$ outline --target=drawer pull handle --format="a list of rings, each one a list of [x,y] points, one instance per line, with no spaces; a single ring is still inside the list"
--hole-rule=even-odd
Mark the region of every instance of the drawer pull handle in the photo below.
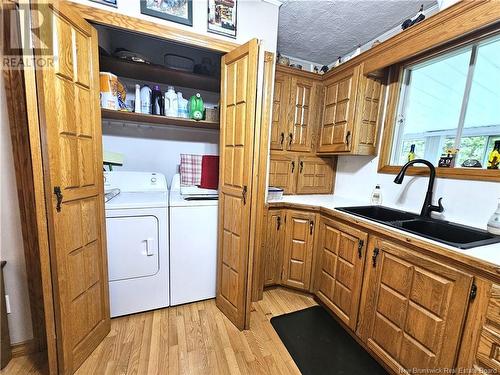
[[[346,135],[345,142],[348,146],[350,142],[351,132],[352,131],[348,131]]]
[[[284,132],[281,132],[280,137],[280,144],[283,145],[284,141]]]
[[[372,261],[373,267],[376,267],[377,262],[377,258],[379,254],[380,251],[378,247],[374,248],[373,252]]]
[[[280,229],[281,223],[281,218],[279,215],[277,218],[277,231],[281,230]]]
[[[295,161],[292,161],[291,164],[291,173],[293,173],[295,168]]]
[[[362,249],[364,245],[364,240],[361,240],[361,238],[358,242],[358,256],[360,260],[362,257]]]
[[[310,228],[310,235],[314,234],[313,233],[314,221],[312,220],[311,219],[309,224]]]
[[[305,162],[301,161],[300,161],[299,165],[300,163],[300,168],[299,173],[302,173],[303,171],[304,163]]]

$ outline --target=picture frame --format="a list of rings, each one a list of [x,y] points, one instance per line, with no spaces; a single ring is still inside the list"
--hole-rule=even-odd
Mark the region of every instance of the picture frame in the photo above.
[[[214,33],[236,39],[237,31],[237,0],[208,0],[207,28],[208,32]]]
[[[173,22],[189,26],[193,26],[193,9],[192,0],[140,0],[141,9],[141,13],[147,15]]]
[[[92,2],[106,5],[112,7],[117,8],[117,0],[91,0]]]

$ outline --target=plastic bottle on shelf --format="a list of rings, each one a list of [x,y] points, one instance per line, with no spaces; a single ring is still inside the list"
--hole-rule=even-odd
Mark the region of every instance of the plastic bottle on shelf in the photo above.
[[[177,117],[178,115],[178,97],[173,86],[168,86],[168,88],[164,96],[164,111],[166,116],[173,117]]]
[[[164,110],[163,99],[161,91],[159,86],[157,85],[156,84],[152,92],[152,114],[157,115],[163,115],[165,114]]]
[[[141,113],[141,101],[140,86],[141,85],[137,84],[135,86],[135,98],[134,111],[137,113]]]
[[[150,87],[146,85],[141,88],[140,92],[141,112],[141,113],[146,114],[151,114],[151,94],[152,92]]]
[[[188,105],[188,100],[184,98],[182,92],[177,92],[178,112],[178,117],[185,118],[189,118]]]

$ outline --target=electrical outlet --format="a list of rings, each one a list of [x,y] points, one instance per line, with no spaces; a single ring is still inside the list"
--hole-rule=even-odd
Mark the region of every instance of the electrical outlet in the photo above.
[[[6,309],[6,313],[9,314],[11,313],[10,300],[9,295],[6,294],[5,297]]]

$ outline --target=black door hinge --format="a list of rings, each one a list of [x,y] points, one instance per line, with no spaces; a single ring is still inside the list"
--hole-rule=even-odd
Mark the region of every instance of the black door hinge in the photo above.
[[[477,295],[477,285],[473,281],[470,292],[469,299],[471,301],[475,299]]]

